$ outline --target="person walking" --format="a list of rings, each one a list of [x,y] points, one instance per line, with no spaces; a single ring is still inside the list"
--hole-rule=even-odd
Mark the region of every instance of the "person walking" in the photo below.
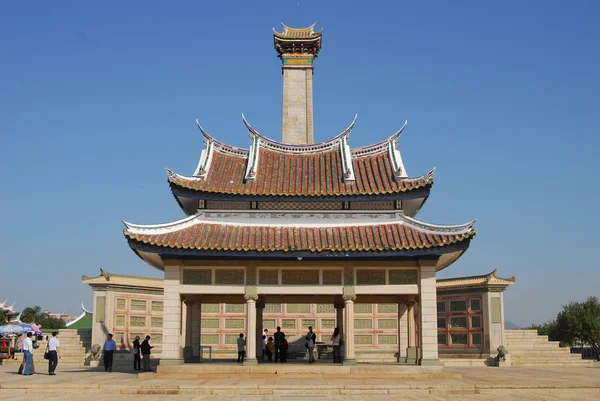
[[[341,352],[341,336],[339,328],[336,327],[331,337],[332,344],[333,348],[333,363],[342,363]]]
[[[244,362],[246,341],[244,338],[244,334],[242,333],[241,332],[237,340],[237,347],[238,353],[237,362]]]
[[[113,362],[114,351],[116,350],[116,343],[113,339],[113,334],[109,333],[105,342],[103,346],[104,357],[103,357],[105,372],[112,372]]]
[[[306,344],[305,345],[308,351],[309,357],[309,363],[315,363],[314,350],[316,343],[316,335],[313,331],[313,327],[309,325],[308,330],[309,330],[305,337]]]
[[[136,336],[133,342],[134,363],[134,370],[138,371],[142,370],[141,365],[141,354],[140,337]]]
[[[56,375],[55,371],[58,363],[58,359],[60,358],[60,343],[58,339],[58,334],[60,334],[56,331],[52,333],[52,338],[49,339],[48,344],[48,375]]]
[[[275,363],[276,363],[282,358],[280,357],[281,351],[281,345],[282,341],[285,337],[285,334],[281,331],[281,327],[277,325],[276,332],[273,337],[274,337],[275,358]]]
[[[23,374],[27,376],[32,375],[32,370],[33,352],[34,348],[33,347],[33,343],[31,338],[33,333],[28,332],[23,342],[23,349],[25,365],[24,369]]]
[[[152,371],[151,367],[150,366],[150,359],[151,349],[155,347],[151,346],[150,346],[149,342],[151,338],[148,334],[140,346],[141,351],[143,360],[143,370],[146,372]]]

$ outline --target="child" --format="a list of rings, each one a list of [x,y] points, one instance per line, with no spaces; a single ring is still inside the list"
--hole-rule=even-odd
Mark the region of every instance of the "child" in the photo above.
[[[273,337],[269,337],[267,342],[265,346],[265,355],[266,355],[269,362],[272,362],[272,357],[274,349],[274,346]]]
[[[246,341],[245,341],[243,332],[242,334],[241,332],[238,338],[237,343],[238,355],[237,362],[242,362],[243,364],[245,354],[244,350],[245,350]]]

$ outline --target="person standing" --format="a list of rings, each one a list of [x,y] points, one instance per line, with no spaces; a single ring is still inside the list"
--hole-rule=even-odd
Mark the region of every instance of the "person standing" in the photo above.
[[[133,342],[134,360],[134,370],[138,371],[142,370],[141,365],[141,354],[140,341],[139,343],[140,337],[136,336]]]
[[[308,330],[309,330],[307,334],[305,335],[306,347],[308,351],[309,357],[309,363],[314,363],[315,361],[314,354],[314,350],[316,343],[316,335],[313,331],[313,327],[309,325]]]
[[[105,372],[112,372],[113,360],[114,352],[116,349],[116,343],[113,339],[113,334],[109,333],[103,347],[104,356],[103,360],[104,362]]]
[[[267,343],[265,347],[265,354],[267,358],[268,362],[272,362],[272,358],[274,350],[274,346],[273,337],[269,337]]]
[[[25,365],[23,373],[24,375],[28,376],[33,374],[31,370],[32,363],[33,359],[33,343],[31,338],[32,334],[31,332],[28,332],[26,337],[23,343],[23,348],[22,348],[24,355]]]
[[[266,352],[266,347],[268,339],[268,329],[265,328],[263,331],[262,340],[263,340],[262,349],[262,353],[263,361],[265,360]]]
[[[336,327],[331,337],[332,344],[333,348],[333,363],[342,363],[341,352],[341,336],[339,328]]]
[[[244,338],[244,334],[242,333],[241,332],[237,340],[237,347],[238,353],[237,362],[241,362],[243,363],[245,355],[245,349],[246,341]]]
[[[280,345],[280,360],[283,364],[287,362],[287,357],[289,345],[287,339],[285,338],[285,334],[282,333],[282,339]]]
[[[140,346],[141,351],[143,360],[143,369],[145,372],[152,371],[151,367],[150,366],[150,359],[151,349],[155,347],[151,346],[150,346],[149,342],[151,338],[148,334]]]
[[[285,337],[285,333],[281,332],[281,327],[277,325],[276,332],[274,335],[275,358],[275,360],[276,364],[281,358],[281,345],[282,341]]]
[[[58,359],[60,358],[59,351],[60,353],[60,343],[58,339],[58,334],[60,334],[56,331],[52,333],[52,338],[49,339],[48,344],[48,364],[49,362],[48,371],[48,375],[56,375],[55,371],[58,363]]]

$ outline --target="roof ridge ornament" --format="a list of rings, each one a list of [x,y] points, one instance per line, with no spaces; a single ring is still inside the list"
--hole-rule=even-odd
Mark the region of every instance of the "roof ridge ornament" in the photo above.
[[[249,153],[245,175],[245,180],[254,180],[256,177],[256,172],[258,165],[260,146],[261,141],[259,135],[251,135],[251,145]]]

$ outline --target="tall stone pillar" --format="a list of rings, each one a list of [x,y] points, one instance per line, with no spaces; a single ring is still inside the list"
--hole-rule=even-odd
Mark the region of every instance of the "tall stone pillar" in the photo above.
[[[181,344],[181,296],[179,290],[181,269],[179,265],[165,265],[164,270],[164,279],[163,283],[164,289],[164,295],[163,300],[164,304],[163,327],[163,335],[162,354],[160,364],[166,365],[179,364],[183,364],[183,358]]]
[[[192,332],[191,337],[191,344],[193,352],[194,358],[200,360],[201,329],[201,303],[195,302],[192,306],[192,321],[191,328]]]
[[[353,287],[350,291],[346,291],[347,287],[346,286],[343,297],[345,306],[344,310],[345,318],[345,327],[344,354],[343,365],[356,365],[356,360],[354,346],[354,302],[356,298]]]
[[[419,260],[420,267],[419,290],[420,295],[419,308],[419,315],[420,321],[419,327],[420,365],[439,365],[437,335],[437,303],[436,280],[436,261],[424,260]]]
[[[264,302],[257,302],[256,305],[256,352],[257,360],[263,361],[263,341],[262,337],[263,333],[263,319],[264,309],[265,305]]]
[[[406,362],[406,350],[408,346],[407,312],[407,307],[405,301],[399,301],[398,305],[398,357],[399,355],[398,361]]]
[[[417,356],[416,341],[415,335],[416,333],[414,307],[416,302],[412,301],[408,301],[405,305],[406,305],[406,321],[407,337],[406,360],[406,364],[417,364]]]
[[[257,352],[256,345],[257,347],[256,331],[257,319],[256,302],[258,298],[257,294],[252,294],[247,291],[245,296],[246,302],[246,309],[247,313],[246,320],[246,357],[244,361],[244,365],[256,365],[258,362],[256,358],[257,356]]]
[[[192,322],[193,302],[189,301],[185,301],[183,306],[185,313],[181,313],[185,318],[185,323],[183,324],[184,334],[184,351],[183,353],[185,362],[192,362],[193,358],[192,339]]]

